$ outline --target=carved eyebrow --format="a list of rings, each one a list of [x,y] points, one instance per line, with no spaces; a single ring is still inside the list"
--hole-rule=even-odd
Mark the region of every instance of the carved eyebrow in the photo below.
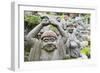
[[[49,40],[47,39],[51,40],[50,39],[56,40],[56,38],[51,36],[48,36],[42,39],[43,40]],[[49,37],[50,37],[50,38],[49,39]]]

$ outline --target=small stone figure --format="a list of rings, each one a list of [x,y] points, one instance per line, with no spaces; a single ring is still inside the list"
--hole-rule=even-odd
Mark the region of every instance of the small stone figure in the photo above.
[[[67,30],[66,30],[68,34],[68,39],[66,45],[66,53],[69,54],[70,58],[79,58],[80,56],[81,45],[80,42],[76,37],[76,30],[75,32],[76,27],[75,24],[71,23],[70,22],[67,26]]]

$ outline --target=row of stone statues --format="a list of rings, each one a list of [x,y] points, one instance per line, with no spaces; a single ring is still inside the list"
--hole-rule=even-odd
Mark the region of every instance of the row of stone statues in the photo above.
[[[87,46],[86,42],[90,41],[89,35],[90,31],[91,30],[87,28],[90,27],[85,25],[87,24],[84,24],[82,20],[78,18],[74,18],[72,22],[68,21],[61,21],[60,17],[54,18],[47,16],[43,16],[41,23],[39,24],[29,32],[25,38],[26,46],[30,46],[31,50],[30,48],[30,53],[28,59],[30,61],[34,61],[51,60],[58,60],[69,59],[78,58],[82,58],[83,56],[80,52],[80,51],[82,48]],[[51,25],[52,25],[57,28],[57,29],[59,31],[55,32],[47,28]],[[83,57],[86,58],[87,58],[87,56]],[[85,45],[84,43],[85,41]]]

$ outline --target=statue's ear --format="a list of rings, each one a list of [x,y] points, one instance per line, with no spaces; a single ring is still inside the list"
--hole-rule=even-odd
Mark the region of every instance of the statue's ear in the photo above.
[[[41,41],[43,41],[43,38],[45,37],[41,37]]]

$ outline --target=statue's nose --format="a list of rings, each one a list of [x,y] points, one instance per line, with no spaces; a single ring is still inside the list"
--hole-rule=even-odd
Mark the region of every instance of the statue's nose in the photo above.
[[[50,45],[54,44],[51,42],[46,43],[49,45]]]

